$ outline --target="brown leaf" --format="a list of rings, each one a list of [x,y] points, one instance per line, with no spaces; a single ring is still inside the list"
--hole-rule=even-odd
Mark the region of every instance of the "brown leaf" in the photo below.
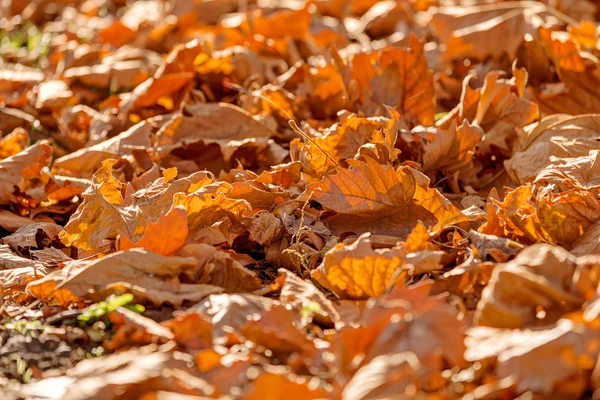
[[[327,398],[327,393],[321,389],[309,386],[307,382],[296,382],[293,377],[288,377],[285,375],[266,372],[260,375],[247,389],[247,393],[242,398],[245,400],[255,400],[264,399],[264,394],[267,393],[274,398],[280,398],[284,397],[290,400],[313,400]]]
[[[198,264],[194,270],[193,275],[196,282],[209,284],[222,287],[224,291],[229,293],[236,292],[252,292],[261,288],[262,285],[255,272],[245,268],[229,253],[222,251],[216,250],[213,246],[205,244],[188,244],[180,249],[176,254],[185,257],[194,257],[198,260]]]
[[[554,156],[550,156],[550,164],[538,172],[533,183],[542,185],[545,184],[553,185],[559,188],[562,193],[574,187],[580,189],[584,189],[594,193],[598,193],[600,189],[600,170],[599,150],[590,150],[589,155],[576,157],[565,158],[561,158]]]
[[[345,387],[340,399],[348,400],[391,398],[399,396],[406,396],[407,398],[411,396],[411,388],[415,386],[422,373],[422,368],[417,357],[412,353],[408,352],[379,355],[359,369]]]
[[[435,109],[433,78],[424,53],[424,43],[418,40],[416,36],[410,35],[410,47],[405,49],[388,47],[378,51],[369,53],[361,53],[354,55],[350,63],[351,69],[351,78],[357,82],[360,88],[360,110],[369,115],[384,115],[384,105],[396,108],[402,117],[416,125],[433,125]]]
[[[135,149],[145,149],[151,147],[150,135],[152,132],[152,126],[144,120],[129,129],[111,138],[96,144],[92,146],[86,147],[57,159],[53,165],[57,168],[78,174],[91,174],[101,167],[104,161],[113,158],[119,158],[130,154]]]
[[[514,330],[479,327],[473,328],[468,332],[466,358],[470,361],[478,361],[493,357],[497,359],[496,374],[501,378],[512,376],[516,381],[517,393],[531,391],[542,394],[551,394],[566,398],[577,398],[582,395],[587,385],[589,372],[594,368],[598,355],[598,325],[584,320],[576,314],[571,317],[560,319],[555,326],[541,330]]]
[[[302,313],[302,322],[306,324],[314,320],[318,322],[325,322],[337,327],[341,326],[344,322],[332,303],[325,295],[309,282],[302,279],[286,269],[281,268],[278,271],[280,275],[278,282],[284,281],[281,284],[280,301],[283,305],[295,308]]]
[[[204,380],[197,378],[187,364],[192,361],[192,357],[176,352],[168,352],[158,349],[153,344],[142,348],[114,354],[104,357],[85,360],[69,370],[68,376],[62,377],[51,377],[23,387],[19,390],[19,395],[27,397],[44,397],[51,400],[116,399],[123,397],[140,398],[145,393],[163,390],[186,394],[193,394],[201,396],[211,396],[215,394],[215,388]]]
[[[28,285],[28,289],[36,298],[43,299],[48,302],[55,301],[63,306],[87,298],[98,301],[102,300],[112,293],[132,292],[140,302],[146,300],[157,305],[168,303],[178,306],[185,301],[197,301],[211,294],[222,291],[216,286],[201,284],[188,284],[180,282],[179,275],[191,270],[196,265],[196,259],[192,257],[164,257],[139,248],[115,253],[93,261],[77,261],[70,263],[61,270],[55,271],[47,276]]]
[[[65,231],[61,233],[61,239],[65,245],[78,247],[85,250],[99,249],[108,245],[112,239],[116,239],[118,234],[122,234],[132,237],[143,234],[148,219],[155,219],[173,206],[173,196],[176,192],[184,195],[212,182],[212,175],[205,172],[198,172],[186,178],[174,180],[177,171],[169,171],[172,175],[160,178],[147,187],[136,192],[130,197],[130,204],[126,203],[122,193],[122,183],[112,175],[112,170],[115,160],[105,160],[101,169],[96,172],[92,184],[83,195],[83,201],[65,226]]]
[[[368,234],[363,234],[350,246],[339,244],[325,254],[323,262],[311,275],[320,284],[343,298],[360,299],[370,297],[380,297],[386,289],[390,287],[410,272],[411,268],[420,268],[414,257],[408,257],[405,251],[401,248],[394,248],[390,250],[373,250]],[[425,257],[424,263],[431,264],[439,268],[441,253],[433,253]],[[405,275],[400,274],[401,269],[406,269]]]
[[[26,225],[18,229],[12,234],[7,236],[2,239],[3,243],[10,245],[14,249],[29,247],[34,248],[38,248],[38,243],[35,237],[39,234],[44,236],[51,240],[57,239],[58,235],[63,229],[61,226],[55,224],[44,222],[34,223]]]
[[[475,146],[479,143],[483,136],[483,131],[478,125],[472,125],[464,119],[463,124],[457,127],[454,121],[447,131],[440,129],[433,138],[433,142],[425,145],[423,157],[423,171],[426,172],[442,169],[449,175],[469,163],[473,158],[475,151]]]
[[[17,189],[23,192],[40,184],[42,179],[40,175],[43,168],[49,166],[52,155],[52,148],[45,142],[40,142],[12,156],[6,158],[0,161],[0,204],[9,204],[13,198],[13,192]]]
[[[213,343],[218,344],[223,344],[228,342],[228,332],[231,333],[231,329],[237,332],[249,321],[258,320],[262,314],[278,304],[272,299],[246,294],[222,294],[220,295],[210,295],[204,300],[187,310],[185,314],[198,314],[208,321],[212,322],[213,332]]]
[[[108,349],[118,349],[127,346],[141,346],[154,343],[163,344],[174,338],[170,330],[164,327],[152,320],[123,307],[119,307],[108,315],[110,322],[114,325],[115,332],[106,345]]]
[[[562,22],[560,16],[549,7],[542,3],[527,1],[518,1],[498,4],[484,4],[467,7],[443,7],[434,14],[431,22],[440,42],[447,47],[443,57],[448,61],[453,59],[476,58],[484,59],[490,56],[498,57],[505,54],[514,60],[517,49],[527,34],[535,34],[537,28],[545,23],[556,24]]]

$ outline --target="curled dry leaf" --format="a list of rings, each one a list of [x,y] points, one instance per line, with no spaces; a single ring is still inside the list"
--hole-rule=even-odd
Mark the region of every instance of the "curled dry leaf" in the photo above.
[[[402,395],[409,397],[412,389],[415,385],[421,371],[421,366],[417,357],[413,353],[407,352],[402,353],[396,353],[377,356],[358,370],[352,379],[346,386],[342,394],[342,400],[372,399]]]
[[[506,169],[516,182],[523,184],[536,178],[541,171],[551,165],[550,157],[552,156],[563,159],[576,159],[583,156],[588,156],[591,150],[600,150],[597,131],[600,120],[597,115],[574,116],[554,115],[544,119],[528,130],[526,140],[521,148],[511,159],[506,161]]]
[[[286,269],[281,268],[277,271],[281,274],[277,281],[283,280],[283,284],[281,284],[280,300],[283,305],[294,307],[302,313],[302,317],[303,323],[307,323],[313,320],[323,323],[338,326],[343,323],[340,315],[330,300],[312,284],[297,277],[297,276]]]
[[[36,223],[32,221],[33,223],[24,226],[18,229],[13,233],[2,239],[3,243],[10,245],[13,249],[17,249],[20,247],[28,247],[35,248],[39,247],[37,239],[38,235],[44,236],[52,241],[58,238],[58,234],[62,231],[62,227],[53,223],[43,222]]]
[[[177,193],[186,194],[212,182],[213,178],[209,173],[199,172],[186,178],[172,180],[176,175],[176,171],[172,170],[145,188],[138,191],[131,196],[131,203],[126,203],[122,193],[123,184],[112,175],[112,168],[116,160],[106,160],[95,174],[92,184],[83,195],[83,201],[61,234],[61,239],[65,245],[70,246],[74,245],[86,250],[97,249],[109,244],[111,239],[115,239],[119,233],[132,237],[143,234],[145,226],[144,222],[151,218],[157,218],[166,209],[170,209],[173,204],[173,195]]]
[[[505,54],[514,59],[518,47],[527,35],[535,34],[537,28],[547,23],[557,25],[563,22],[559,14],[549,7],[542,3],[531,1],[516,1],[499,4],[485,4],[462,7],[453,6],[441,8],[433,17],[432,23],[441,43],[448,47],[444,55],[447,61],[454,59],[471,58],[485,58],[489,56],[499,57]],[[496,43],[495,47],[489,44]]]
[[[395,107],[403,118],[413,123],[428,126],[434,123],[435,106],[433,78],[424,53],[424,44],[413,35],[410,39],[410,47],[405,49],[387,48],[376,52],[355,54],[350,63],[352,79],[359,84],[361,105],[359,109],[368,115],[383,115],[383,105]],[[347,88],[352,91],[352,83]]]
[[[3,204],[8,204],[14,199],[13,195],[16,189],[24,192],[35,187],[40,184],[42,179],[41,174],[43,168],[48,167],[51,161],[52,153],[52,148],[46,142],[40,142],[12,156],[6,158],[0,161],[0,202]]]
[[[256,273],[246,268],[239,262],[235,259],[235,255],[222,251],[217,250],[211,245],[199,243],[200,244],[189,244],[180,249],[176,254],[185,257],[194,257],[198,260],[197,265],[193,272],[194,280],[200,283],[205,283],[221,287],[227,292],[252,292],[261,288],[262,284],[258,278]]]

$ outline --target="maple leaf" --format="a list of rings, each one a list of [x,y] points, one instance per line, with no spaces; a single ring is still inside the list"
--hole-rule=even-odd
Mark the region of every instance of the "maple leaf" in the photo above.
[[[429,188],[429,179],[411,167],[401,167],[395,172],[391,166],[383,166],[366,157],[366,162],[348,159],[349,169],[337,168],[335,175],[325,175],[321,181],[308,186],[305,193],[312,193],[311,199],[317,201],[325,207],[339,213],[328,221],[333,232],[346,232],[382,234],[406,237],[419,221],[429,226],[437,224],[448,225],[466,221],[466,217],[435,189]]]

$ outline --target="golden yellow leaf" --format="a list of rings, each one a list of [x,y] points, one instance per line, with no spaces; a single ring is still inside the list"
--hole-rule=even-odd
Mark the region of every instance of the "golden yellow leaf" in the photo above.
[[[235,221],[242,217],[244,213],[250,209],[249,203],[244,200],[232,199],[226,196],[231,192],[231,185],[225,183],[211,187],[206,187],[203,189],[189,194],[179,193],[173,197],[173,205],[184,207],[187,211],[188,224],[191,237],[198,231],[204,227],[208,227],[219,220],[226,217],[233,221]],[[209,191],[214,189],[214,192]]]
[[[401,276],[399,269],[406,267],[407,274],[412,272],[408,269],[423,268],[428,272],[432,269],[438,269],[441,256],[441,252],[425,252],[415,257],[407,257],[407,252],[401,247],[383,250],[373,250],[371,241],[368,234],[363,234],[351,245],[338,244],[325,254],[322,264],[312,272],[312,277],[320,284],[343,298],[359,299],[381,296],[387,288],[391,288],[396,282],[404,278],[405,274]]]
[[[212,174],[205,172],[198,172],[185,178],[165,182],[163,176],[146,187],[134,193],[129,204],[124,203],[119,187],[120,183],[112,176],[111,167],[115,161],[108,160],[103,163],[103,167],[94,176],[92,185],[83,195],[84,200],[70,219],[60,237],[63,243],[68,246],[75,246],[85,250],[93,250],[102,248],[107,245],[120,234],[132,238],[142,235],[146,227],[146,219],[157,219],[165,210],[169,210],[173,204],[173,196],[177,193],[185,194],[196,190],[213,182]]]
[[[394,283],[391,279],[399,268],[405,263],[402,253],[397,251],[386,251],[379,252],[372,249],[368,235],[363,235],[349,247],[339,243],[324,256],[323,262],[311,275],[320,284],[343,298],[360,299],[370,297],[379,297],[387,287]]]

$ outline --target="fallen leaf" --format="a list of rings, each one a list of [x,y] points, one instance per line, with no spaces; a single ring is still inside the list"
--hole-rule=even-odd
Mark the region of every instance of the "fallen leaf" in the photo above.
[[[361,233],[369,231],[375,234],[383,234],[405,237],[420,221],[430,226],[438,223],[446,225],[459,223],[467,219],[458,210],[435,189],[429,188],[429,180],[419,172],[409,167],[401,167],[397,172],[390,166],[382,166],[367,158],[366,162],[352,160],[348,160],[349,169],[338,168],[336,174],[331,176],[327,175],[320,181],[307,187],[307,193],[312,193],[312,199],[339,214],[329,220],[329,225],[332,231]]]
[[[167,302],[177,306],[186,301],[197,301],[211,294],[221,292],[221,288],[210,285],[181,283],[179,275],[191,270],[195,265],[196,259],[192,257],[164,257],[139,248],[115,253],[93,261],[75,261],[68,264],[63,269],[53,272],[42,279],[33,282],[28,285],[28,290],[37,298],[47,301],[55,301],[60,304],[65,305],[75,302],[81,301],[85,298],[102,300],[112,293],[132,292],[140,302],[145,300],[158,305]]]
[[[132,248],[142,248],[160,255],[167,255],[171,254],[184,245],[188,235],[187,214],[184,208],[176,207],[160,217],[155,223],[149,221],[142,237],[138,240],[134,242],[125,236],[120,236],[119,245],[121,250],[128,250]]]

